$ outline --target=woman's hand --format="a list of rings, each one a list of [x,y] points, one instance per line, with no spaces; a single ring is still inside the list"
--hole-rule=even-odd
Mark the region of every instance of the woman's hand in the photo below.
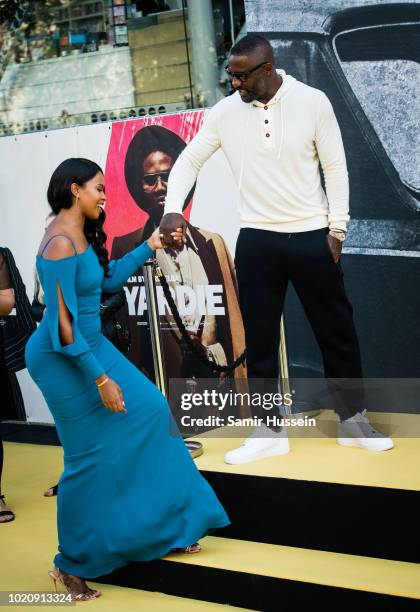
[[[163,236],[158,227],[150,237],[147,241],[150,247],[154,250],[161,248],[166,248],[165,240]],[[183,230],[180,226],[176,231],[170,233],[177,246],[182,246],[186,242],[186,238],[183,235]]]
[[[98,386],[98,391],[104,406],[114,412],[127,412],[123,398],[122,391],[118,384],[113,380],[105,375],[103,375],[95,381]]]

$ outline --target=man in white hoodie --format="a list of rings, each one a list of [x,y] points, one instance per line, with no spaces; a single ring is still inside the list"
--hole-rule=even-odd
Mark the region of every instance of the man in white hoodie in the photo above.
[[[329,379],[362,379],[362,367],[352,308],[345,291],[340,258],[349,218],[349,190],[345,154],[339,127],[330,102],[322,91],[308,86],[275,67],[273,51],[269,42],[261,36],[248,35],[232,48],[227,71],[236,92],[211,108],[203,127],[179,157],[170,175],[164,216],[160,226],[166,241],[171,242],[170,234],[176,227],[185,226],[181,213],[182,205],[204,162],[220,147],[224,151],[240,191],[239,209],[241,228],[236,248],[235,261],[246,336],[248,375],[250,379],[277,379],[280,319],[288,282],[292,282],[307,315],[323,356],[325,376]],[[343,445],[360,447],[378,451],[393,448],[393,441],[371,427],[362,408],[363,393],[360,384],[356,391],[340,391],[343,402],[336,410],[339,416],[338,442]],[[287,433],[262,425],[239,448],[228,452],[224,459],[229,463],[238,464],[289,452]],[[323,170],[326,192],[322,187],[319,163]]]

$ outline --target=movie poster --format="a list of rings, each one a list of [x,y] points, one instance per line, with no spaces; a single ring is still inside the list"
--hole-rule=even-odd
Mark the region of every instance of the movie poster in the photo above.
[[[164,212],[168,178],[172,168],[179,155],[201,127],[205,112],[199,110],[123,122],[113,124],[106,162],[107,216],[105,228],[108,238],[107,246],[112,258],[120,258],[147,239],[159,225]],[[245,349],[244,331],[240,310],[232,255],[223,237],[204,226],[198,227],[189,221],[194,203],[195,185],[185,200],[183,212],[187,222],[187,241],[182,249],[160,249],[156,251],[157,262],[165,276],[182,321],[199,352],[214,364],[225,365],[237,359]],[[124,289],[128,303],[117,314],[121,334],[128,337],[126,356],[150,378],[154,381],[154,368],[149,326],[148,308],[142,267],[128,280]],[[167,381],[174,378],[197,378],[226,377],[201,362],[182,337],[159,282],[156,283],[163,354]],[[245,366],[241,365],[227,376],[242,378],[246,376]]]

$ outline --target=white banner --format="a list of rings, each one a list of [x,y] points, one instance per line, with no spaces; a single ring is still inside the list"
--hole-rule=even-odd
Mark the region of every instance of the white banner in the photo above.
[[[28,298],[33,302],[35,257],[44,232],[45,219],[50,211],[46,196],[47,186],[52,173],[59,163],[70,157],[84,157],[95,161],[105,170],[111,134],[114,124],[105,123],[79,127],[0,138],[0,154],[2,161],[0,168],[0,245],[11,250],[26,287]],[[232,256],[239,229],[237,206],[238,192],[228,164],[222,152],[218,152],[204,165],[197,183],[190,218],[191,224],[210,232],[220,234]],[[52,422],[52,418],[40,392],[29,376],[26,370],[17,373],[24,400],[28,422]],[[149,124],[162,124],[164,116],[149,118]],[[133,124],[129,121],[122,122],[127,129]],[[108,199],[108,207],[113,205]]]

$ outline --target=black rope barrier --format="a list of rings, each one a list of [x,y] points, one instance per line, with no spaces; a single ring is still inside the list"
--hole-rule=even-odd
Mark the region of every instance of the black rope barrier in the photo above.
[[[191,338],[182,320],[170,290],[167,280],[160,267],[156,264],[156,274],[160,281],[167,302],[183,339],[190,350],[195,354],[198,359],[210,369],[221,373],[235,370],[239,365],[243,364],[246,358],[246,350],[234,361],[232,363],[225,365],[219,365],[202,354]]]

